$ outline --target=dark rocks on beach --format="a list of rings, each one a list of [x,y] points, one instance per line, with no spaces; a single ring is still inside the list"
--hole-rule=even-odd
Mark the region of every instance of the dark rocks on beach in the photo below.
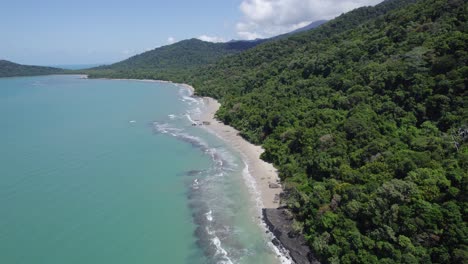
[[[274,189],[281,188],[281,185],[280,185],[276,183],[269,183],[269,188]]]
[[[293,219],[291,214],[284,206],[276,209],[271,209],[265,208],[262,210],[265,223],[273,234],[276,236],[271,242],[278,247],[280,245],[289,251],[291,257],[296,264],[306,264],[308,263],[317,264],[321,263],[316,259],[308,246],[304,237],[296,232],[293,227]]]
[[[278,247],[281,246],[281,242],[276,238],[275,237],[272,241],[273,244]]]
[[[279,203],[280,201],[280,196],[277,194],[275,194],[273,202],[275,203]]]

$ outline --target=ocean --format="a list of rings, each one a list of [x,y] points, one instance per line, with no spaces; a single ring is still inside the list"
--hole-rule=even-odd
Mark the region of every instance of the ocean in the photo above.
[[[260,210],[256,202],[256,191],[249,182],[249,175],[239,154],[222,141],[202,128],[192,126],[190,120],[204,109],[202,101],[189,96],[190,92],[185,88],[168,83],[121,80],[90,80],[75,76],[54,75],[37,77],[6,78],[0,79],[0,263],[114,263],[281,263],[277,252],[271,242],[271,234],[266,233],[260,219]]]

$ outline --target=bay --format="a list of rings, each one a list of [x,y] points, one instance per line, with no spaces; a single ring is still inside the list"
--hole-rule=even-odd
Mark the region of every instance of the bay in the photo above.
[[[188,117],[204,108],[201,101],[188,96],[188,91],[173,84],[124,80],[90,80],[75,76],[57,76],[10,78],[0,79],[0,210],[0,259],[2,263],[273,263],[279,261],[259,220],[259,209],[255,205],[255,195],[246,183],[242,160],[231,148],[199,127],[192,127]]]

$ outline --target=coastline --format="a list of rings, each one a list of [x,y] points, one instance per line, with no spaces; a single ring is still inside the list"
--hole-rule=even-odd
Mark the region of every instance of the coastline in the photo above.
[[[261,219],[262,223],[271,236],[271,245],[274,250],[280,257],[282,263],[313,264],[320,264],[307,244],[305,237],[301,234],[295,232],[293,226],[293,219],[291,214],[288,209],[281,205],[279,196],[283,191],[277,171],[272,164],[263,161],[260,156],[265,150],[260,146],[254,145],[243,138],[239,135],[239,131],[234,128],[223,123],[215,118],[215,114],[221,105],[217,100],[209,97],[200,97],[203,101],[204,107],[198,121],[205,124],[202,127],[222,140],[240,153],[247,169],[249,173],[243,177],[251,177],[243,180],[250,181],[253,179],[256,191],[259,191],[260,195],[257,200],[257,206],[261,211]],[[191,96],[194,96],[195,90],[193,87],[187,84],[175,84],[191,91]]]
[[[268,208],[274,209],[280,207],[280,201],[279,196],[283,190],[281,186],[279,176],[276,169],[273,165],[262,160],[260,156],[264,151],[263,147],[254,145],[238,135],[239,131],[232,127],[223,123],[215,118],[215,114],[218,110],[220,106],[219,102],[213,98],[207,97],[200,97],[203,101],[205,106],[200,116],[201,121],[209,122],[209,125],[204,125],[203,128],[217,136],[240,153],[251,177],[254,182],[257,189],[260,193],[260,200],[256,202],[259,209]],[[195,89],[190,85],[183,83],[175,83],[171,81],[144,79],[131,79],[121,78],[117,79],[109,78],[96,78],[104,80],[122,80],[148,82],[165,83],[170,83],[186,89],[190,91],[190,96],[195,96]],[[80,75],[80,78],[87,79],[88,75]]]
[[[257,206],[261,211],[261,221],[267,231],[271,236],[271,246],[280,258],[282,263],[313,264],[320,264],[308,246],[306,240],[302,234],[295,234],[294,230],[292,217],[288,210],[281,205],[279,196],[283,191],[277,171],[272,164],[263,161],[260,156],[265,150],[260,146],[254,145],[243,138],[239,135],[239,131],[232,127],[223,123],[215,118],[215,114],[221,105],[217,100],[209,97],[200,97],[203,101],[204,107],[198,121],[202,123],[204,129],[218,137],[241,154],[243,160],[248,171],[247,177],[246,181],[253,180],[256,191],[259,191],[260,195],[257,200]],[[175,84],[189,90],[193,97],[196,89],[187,84]]]
[[[196,118],[196,125],[219,138],[240,154],[245,166],[243,176],[247,186],[249,182],[259,195],[254,197],[259,214],[255,215],[260,221],[271,240],[269,242],[270,246],[283,264],[288,263],[308,263],[297,257],[296,247],[302,245],[303,241],[296,238],[288,239],[292,242],[285,241],[281,233],[287,234],[288,227],[283,224],[287,222],[287,218],[280,222],[269,219],[269,215],[264,213],[266,209],[269,212],[275,212],[281,210],[280,195],[283,191],[277,171],[272,164],[266,162],[259,157],[264,151],[263,147],[252,144],[240,136],[238,130],[216,119],[215,114],[221,105],[215,98],[195,96],[195,89],[190,85],[183,83],[175,83],[170,81],[154,80],[98,78],[105,80],[120,80],[165,83],[170,83],[189,91],[189,96],[197,98],[203,101],[203,106],[200,113]]]
[[[220,103],[215,99],[208,97],[201,97],[204,103],[204,108],[200,116],[200,122],[209,122],[209,125],[204,125],[203,128],[221,139],[240,153],[251,178],[246,180],[253,180],[256,188],[260,195],[260,200],[257,201],[257,205],[260,209],[265,208],[270,208],[274,209],[280,206],[279,194],[284,190],[281,188],[279,176],[276,169],[273,165],[262,160],[259,156],[265,151],[261,146],[257,146],[247,141],[239,135],[239,131],[232,127],[223,123],[215,118],[215,114],[220,107]],[[186,84],[179,84],[179,86],[189,89],[193,97],[194,92],[194,88]]]

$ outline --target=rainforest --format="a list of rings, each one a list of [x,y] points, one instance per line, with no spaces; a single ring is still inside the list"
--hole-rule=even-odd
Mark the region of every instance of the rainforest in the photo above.
[[[251,43],[243,42],[234,47],[228,44],[205,44],[197,40],[190,40],[112,65],[79,71],[91,77],[158,79],[191,84],[198,95],[217,98],[222,104],[216,118],[236,128],[246,140],[264,147],[263,159],[274,164],[278,170],[285,190],[280,200],[293,215],[295,231],[304,235],[310,248],[322,263],[468,263],[467,197],[468,193],[468,66],[468,2],[463,0],[387,0],[374,7],[362,7],[340,16],[314,29],[280,38]],[[197,47],[193,53],[180,53],[192,47]]]
[[[387,1],[375,7],[361,8],[341,16],[317,29],[282,40],[263,44],[232,57],[225,58],[215,65],[206,67],[183,79],[193,84],[198,94],[219,98],[223,103],[217,118],[240,130],[243,136],[252,142],[263,145],[266,150],[262,157],[276,166],[286,187],[283,199],[295,216],[298,231],[306,235],[309,245],[323,263],[466,263],[468,256],[467,238],[468,134],[467,53],[468,47],[467,2],[454,0],[425,0],[421,1]]]

